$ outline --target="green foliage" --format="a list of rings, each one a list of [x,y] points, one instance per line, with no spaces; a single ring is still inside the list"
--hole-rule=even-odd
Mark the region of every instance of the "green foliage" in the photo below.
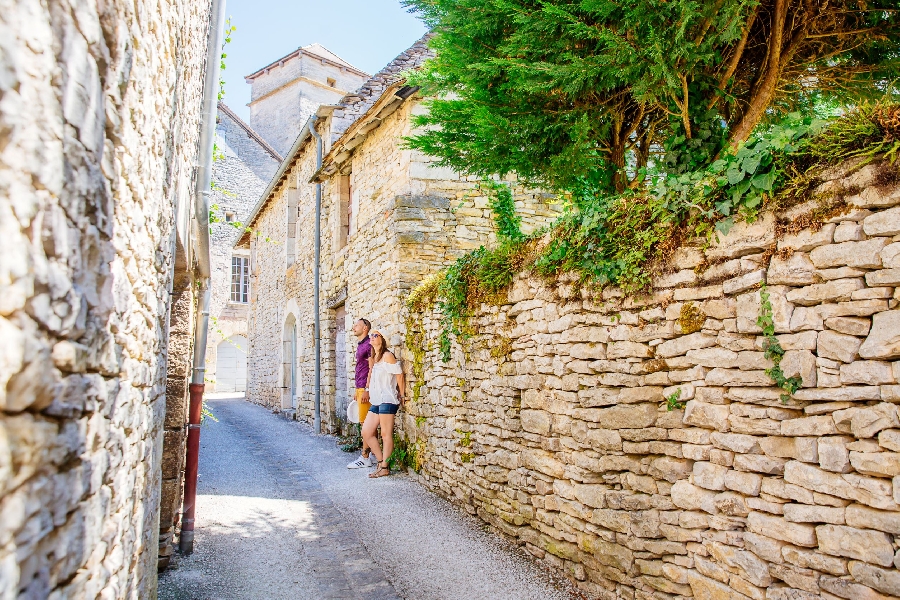
[[[667,411],[678,410],[684,408],[684,403],[678,401],[681,395],[681,388],[677,388],[671,395],[665,397]]]
[[[224,39],[220,56],[220,71],[218,97],[218,101],[221,102],[225,96],[225,82],[224,77],[221,73],[226,69],[226,62],[227,54],[225,51],[226,46],[232,41],[231,36],[236,30],[236,26],[233,26],[231,21],[232,17],[228,17],[225,24],[224,33]]]
[[[773,367],[766,370],[766,374],[774,381],[776,385],[786,391],[781,396],[782,402],[786,402],[802,385],[802,378],[798,376],[786,377],[780,366],[785,352],[775,336],[773,310],[770,300],[770,296],[765,285],[761,286],[760,293],[760,313],[757,320],[757,324],[761,329],[765,338],[763,350],[765,358],[773,362]]]
[[[498,238],[503,241],[516,242],[521,241],[524,237],[521,228],[521,218],[517,213],[512,192],[509,186],[490,180],[482,181],[479,187],[488,192],[489,204],[494,216],[494,221]]]
[[[544,231],[515,240],[501,239],[495,249],[480,248],[456,260],[450,267],[411,294],[418,311],[433,300],[442,314],[442,330],[438,341],[442,359],[449,362],[452,336],[465,338],[467,318],[482,303],[505,303],[506,291],[516,273],[529,269],[549,277],[574,272],[581,282],[599,286],[614,285],[631,294],[648,290],[655,275],[665,272],[672,252],[689,239],[700,237],[709,241],[722,232],[726,232],[736,220],[754,220],[762,210],[781,208],[806,200],[819,172],[837,160],[857,156],[873,158],[900,146],[900,104],[863,104],[856,110],[829,122],[794,114],[756,134],[735,152],[723,151],[719,159],[702,170],[677,174],[653,174],[652,192],[627,191],[615,196],[582,189],[591,198],[579,202],[580,209],[566,211],[550,229],[549,243],[542,240]],[[702,325],[702,314],[685,316],[684,331]],[[885,156],[896,159],[897,152]]]
[[[417,416],[416,416],[415,420],[416,426],[420,428],[423,426],[427,419],[425,416],[421,415]]]
[[[361,434],[361,424],[357,423],[348,423],[348,431],[346,435],[338,436],[338,444],[343,452],[354,452],[361,449],[363,442]]]
[[[403,0],[405,5],[422,16],[435,35],[428,43],[437,55],[409,79],[431,98],[428,113],[415,118],[422,131],[408,141],[411,147],[440,158],[442,164],[482,178],[510,173],[555,190],[597,189],[606,193],[641,184],[643,170],[662,167],[672,174],[690,173],[713,163],[724,147],[737,148],[759,124],[781,119],[788,112],[838,100],[854,103],[878,93],[897,73],[900,60],[900,16],[895,0],[837,0],[829,4],[799,0],[644,1],[624,3],[613,0]]]
[[[460,440],[459,445],[463,447],[469,447],[472,442],[471,435],[472,437],[472,431],[463,431],[458,429],[456,430],[461,436]]]
[[[218,422],[218,420],[215,416],[211,408],[205,400],[202,400],[201,413],[201,424],[207,424],[207,419],[214,422]]]

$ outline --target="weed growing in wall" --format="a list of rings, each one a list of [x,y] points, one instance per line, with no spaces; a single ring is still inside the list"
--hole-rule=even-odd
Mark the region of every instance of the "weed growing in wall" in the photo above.
[[[773,362],[773,367],[766,370],[766,374],[773,380],[776,385],[786,391],[781,396],[782,402],[787,402],[791,395],[797,391],[802,384],[802,378],[798,376],[786,377],[780,366],[785,353],[775,335],[773,309],[770,299],[770,295],[764,283],[760,289],[760,313],[756,324],[762,328],[762,333],[765,338],[763,350],[765,357]]]

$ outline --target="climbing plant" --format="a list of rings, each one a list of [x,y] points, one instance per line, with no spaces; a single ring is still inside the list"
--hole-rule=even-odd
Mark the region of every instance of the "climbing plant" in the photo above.
[[[787,402],[792,394],[796,392],[802,384],[802,378],[798,376],[786,377],[780,365],[784,356],[785,352],[775,335],[773,309],[767,287],[763,284],[760,289],[760,313],[757,320],[757,325],[761,328],[764,339],[763,349],[765,358],[773,362],[773,366],[766,370],[766,374],[771,378],[775,384],[785,392],[781,396],[782,402]]]

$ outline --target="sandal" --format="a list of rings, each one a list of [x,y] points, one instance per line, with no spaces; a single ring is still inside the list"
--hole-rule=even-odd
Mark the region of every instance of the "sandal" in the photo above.
[[[379,468],[368,476],[370,478],[377,478],[391,475],[391,472],[388,466],[386,461],[382,461],[382,463],[377,463],[379,464]],[[383,462],[384,466],[381,466]]]

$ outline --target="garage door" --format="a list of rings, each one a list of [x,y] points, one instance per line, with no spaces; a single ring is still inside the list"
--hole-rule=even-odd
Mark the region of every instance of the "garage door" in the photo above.
[[[247,352],[249,345],[247,339],[242,336],[235,336],[220,342],[217,348],[216,377],[215,392],[245,392],[247,383]]]

